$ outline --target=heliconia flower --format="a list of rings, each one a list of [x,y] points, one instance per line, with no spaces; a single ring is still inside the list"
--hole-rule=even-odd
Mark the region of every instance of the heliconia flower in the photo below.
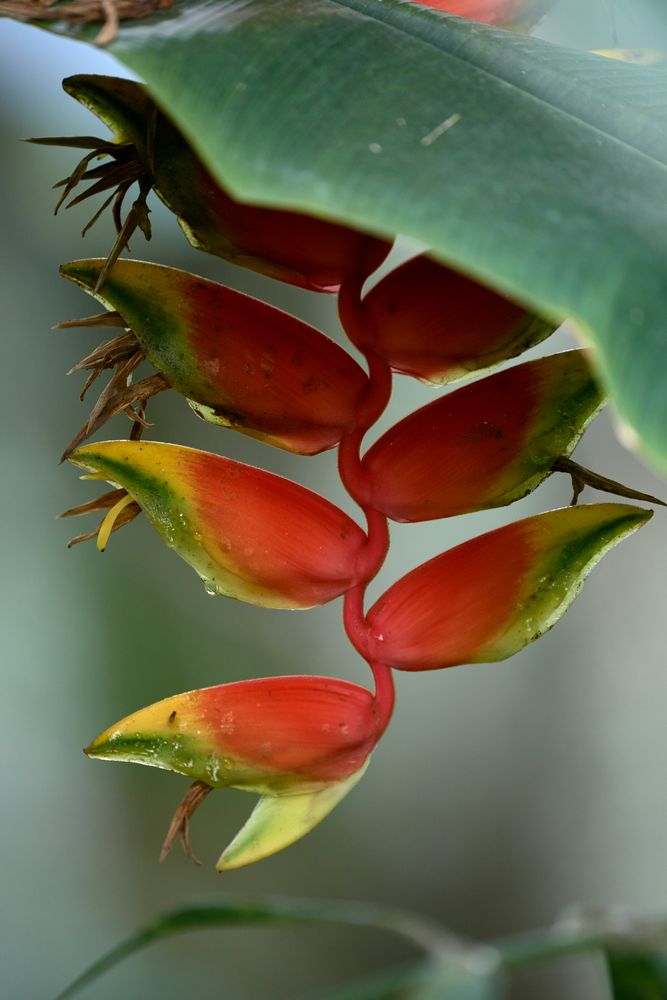
[[[375,701],[370,691],[346,681],[316,676],[292,676],[235,682],[173,696],[134,713],[105,731],[85,750],[89,756],[145,764],[184,774],[197,782],[176,816],[164,848],[168,850],[175,835],[180,832],[188,850],[188,821],[192,812],[210,788],[231,787],[257,793],[262,796],[246,824],[221,856],[217,866],[219,871],[237,868],[269,856],[301,838],[319,823],[361,778],[381,731],[375,715]]]
[[[96,296],[107,307],[118,312],[137,338],[135,344],[170,386],[186,396],[194,410],[206,420],[235,429],[287,450],[312,455],[336,445],[355,418],[355,403],[368,380],[361,368],[345,351],[314,328],[283,311],[231,289],[180,270],[132,260],[117,260],[97,294],[94,290],[105,260],[79,260],[61,267],[62,274]]]
[[[412,522],[450,516],[511,503],[535,489],[552,470],[555,460],[571,453],[589,422],[604,402],[604,394],[593,377],[586,351],[574,350],[531,361],[474,382],[423,407],[391,428],[370,448],[362,463],[372,505],[395,520]]]
[[[493,367],[535,345],[553,332],[554,326],[482,285],[438,263],[428,256],[418,256],[388,274],[364,298],[364,308],[368,316],[367,343],[388,362],[395,371],[435,384],[445,384]]]
[[[653,515],[651,511],[623,504],[596,504],[557,510],[518,521],[464,543],[424,563],[398,581],[376,603],[368,614],[370,655],[389,666],[410,671],[436,669],[464,663],[499,661],[513,655],[552,627],[560,619],[574,599],[591,569],[612,546],[639,528]]]
[[[419,4],[442,11],[485,23],[507,27],[526,28],[537,23],[550,7],[554,5],[555,0],[416,0]]]
[[[138,223],[148,228],[146,197],[151,188],[175,215],[189,242],[197,248],[291,284],[322,292],[336,292],[345,278],[363,267],[367,274],[379,266],[389,250],[389,243],[342,225],[298,212],[252,205],[238,201],[215,180],[175,126],[159,111],[144,86],[129,80],[103,76],[80,75],[64,80],[64,90],[91,110],[115,135],[114,141],[92,139],[85,147],[81,138],[56,138],[36,141],[90,149],[71,176],[62,182],[64,200],[81,181],[92,180],[93,184],[70,203],[78,203],[90,195],[111,191],[109,202],[113,200],[119,239],[110,256],[112,263]],[[120,210],[126,191],[136,181],[140,192],[124,224],[120,222]],[[96,164],[100,156],[111,157],[108,162]]]
[[[92,473],[94,479],[103,479],[127,491],[126,503],[136,502],[166,542],[201,576],[209,593],[218,593],[264,607],[299,609],[325,604],[359,582],[357,564],[367,539],[363,532],[344,512],[319,495],[284,478],[210,453],[170,444],[133,441],[114,441],[85,445],[70,455],[70,461]],[[123,499],[108,514],[100,530],[98,546],[103,548],[116,516],[123,511]]]

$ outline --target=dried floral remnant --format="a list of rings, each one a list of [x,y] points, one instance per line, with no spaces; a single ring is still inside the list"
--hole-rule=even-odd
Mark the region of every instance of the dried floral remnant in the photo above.
[[[56,215],[63,204],[70,208],[100,194],[110,192],[83,229],[82,237],[94,226],[106,209],[110,207],[117,236],[97,280],[97,288],[102,287],[108,270],[128,246],[131,238],[138,228],[147,240],[151,240],[152,232],[147,199],[154,184],[149,164],[136,155],[136,150],[132,142],[103,140],[96,137],[43,137],[29,140],[37,144],[89,149],[71,173],[53,186],[62,189],[55,211]],[[136,183],[139,190],[124,220],[122,213],[126,196]],[[84,191],[69,198],[81,182],[92,181]],[[153,121],[152,117],[146,124],[149,130]],[[101,159],[105,160],[100,165],[95,162]],[[150,145],[150,134],[145,141]]]
[[[104,46],[113,41],[117,34],[120,22],[124,20],[140,20],[172,6],[177,0],[70,0],[65,4],[58,3],[57,0],[2,0],[0,14],[18,19],[45,21],[59,21],[73,25],[80,25],[102,23],[102,27],[94,40],[97,45]]]
[[[109,491],[94,499],[62,512],[59,516],[63,518],[84,515],[90,513],[104,511],[104,517],[97,527],[92,530],[74,537],[68,542],[68,548],[85,541],[97,539],[98,550],[103,551],[111,534],[132,521],[141,513],[141,507],[128,495],[126,490],[120,488]]]

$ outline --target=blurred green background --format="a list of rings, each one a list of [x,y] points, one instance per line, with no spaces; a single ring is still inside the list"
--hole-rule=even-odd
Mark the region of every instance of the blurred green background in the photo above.
[[[342,634],[339,603],[306,613],[274,612],[207,597],[198,580],[141,519],[114,537],[103,558],[91,543],[68,552],[64,543],[80,526],[54,520],[56,513],[95,494],[94,484],[81,484],[74,469],[56,463],[62,447],[84,418],[77,380],[64,372],[101,338],[89,330],[51,332],[52,323],[97,311],[92,301],[57,276],[59,262],[106,253],[114,237],[105,219],[81,243],[79,231],[91,213],[88,205],[53,218],[52,182],[71,170],[73,155],[19,143],[20,136],[101,132],[89,115],[60,91],[61,77],[80,72],[125,73],[104,53],[4,20],[0,22],[2,249],[0,283],[4,331],[3,390],[2,633],[5,703],[2,727],[2,996],[27,1000],[49,998],[95,957],[159,910],[192,896],[278,894],[383,901],[428,913],[460,933],[482,939],[547,924],[573,903],[628,903],[667,911],[667,802],[665,796],[667,661],[662,633],[667,545],[662,511],[644,531],[606,558],[558,629],[508,663],[399,677],[396,718],[362,783],[326,822],[299,845],[250,869],[217,877],[213,862],[253,806],[249,795],[217,792],[193,822],[193,845],[205,864],[195,869],[177,849],[162,867],[157,861],[161,839],[188,780],[149,769],[114,767],[87,760],[79,750],[103,728],[135,709],[177,691],[251,676],[298,672],[329,673],[365,681],[364,669]],[[290,998],[411,956],[408,949],[378,933],[304,928],[215,932],[173,940],[132,959],[84,994],[92,998]],[[540,30],[544,37],[579,47],[645,46],[667,49],[667,20],[661,0],[562,0]],[[293,477],[351,508],[339,489],[332,455],[300,459],[201,423],[176,397],[164,396],[151,406],[155,438],[211,448]],[[293,290],[200,255],[187,245],[172,217],[154,203],[154,243],[132,242],[135,255],[206,274],[284,306],[339,337],[333,301]],[[495,525],[569,502],[569,483],[555,476],[533,496],[510,510],[393,530],[391,555],[373,593],[436,552]],[[618,444],[607,414],[597,419],[574,457],[599,471],[660,495],[667,489]],[[597,963],[582,961],[517,983],[513,997],[601,1000],[605,995]],[[403,378],[385,424],[433,398],[428,389]],[[120,416],[106,437],[127,431]],[[573,343],[563,332],[548,350]]]

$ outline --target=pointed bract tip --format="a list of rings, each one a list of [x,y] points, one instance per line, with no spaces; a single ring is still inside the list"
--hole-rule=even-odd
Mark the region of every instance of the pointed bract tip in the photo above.
[[[279,796],[262,796],[245,824],[219,858],[216,867],[220,873],[247,866],[275,854],[304,837],[322,821],[361,779],[369,763],[369,757],[360,770],[345,780],[309,793]]]

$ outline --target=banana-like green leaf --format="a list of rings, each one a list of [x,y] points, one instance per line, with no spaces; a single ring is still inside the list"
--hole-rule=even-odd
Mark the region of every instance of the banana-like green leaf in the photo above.
[[[444,261],[518,299],[551,319],[573,318],[585,338],[598,348],[600,371],[627,424],[642,438],[644,451],[667,467],[667,387],[662,376],[667,338],[667,71],[661,67],[633,66],[465,21],[403,0],[251,0],[181,0],[158,16],[123,26],[109,50],[140,75],[219,180],[238,198],[310,212],[382,234],[400,232],[423,241]]]

